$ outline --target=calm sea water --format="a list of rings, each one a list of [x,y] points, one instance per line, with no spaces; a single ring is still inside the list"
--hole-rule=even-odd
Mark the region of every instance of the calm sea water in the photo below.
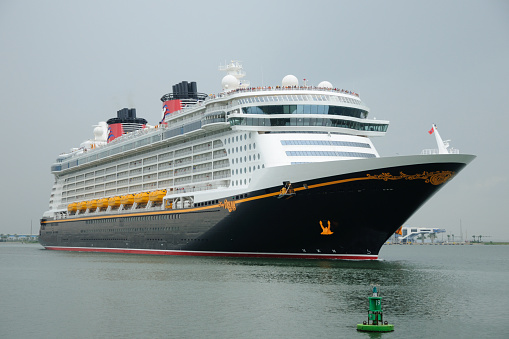
[[[77,253],[44,250],[39,244],[0,243],[0,338],[305,338],[452,338],[509,338],[507,329],[509,302],[509,246],[385,246],[379,255],[383,260],[375,262],[348,262],[338,261],[205,258],[111,254]],[[385,319],[395,325],[395,332],[383,334],[358,333],[355,326],[367,318],[369,284],[380,284]]]

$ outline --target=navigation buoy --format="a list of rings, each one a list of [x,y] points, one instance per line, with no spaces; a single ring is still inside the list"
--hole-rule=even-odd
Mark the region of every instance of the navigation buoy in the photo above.
[[[389,325],[387,321],[383,322],[383,312],[381,308],[381,302],[382,298],[379,294],[379,290],[377,286],[373,286],[372,290],[373,296],[369,297],[369,301],[368,320],[363,322],[363,324],[357,324],[357,330],[365,332],[389,332],[394,331],[394,325],[390,324]]]

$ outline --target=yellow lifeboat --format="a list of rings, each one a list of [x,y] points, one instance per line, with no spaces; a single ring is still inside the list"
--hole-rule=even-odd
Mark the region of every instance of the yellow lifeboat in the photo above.
[[[82,211],[86,210],[86,207],[87,203],[83,201],[82,202],[78,202],[77,205],[77,209],[78,211]]]
[[[108,199],[106,198],[102,198],[98,200],[97,201],[97,207],[102,208],[107,208],[108,204]]]
[[[75,202],[73,203],[72,203],[67,206],[68,212],[76,212],[77,210],[77,203]]]
[[[148,202],[149,198],[149,194],[146,192],[141,192],[143,193],[138,193],[135,195],[134,196],[134,202],[136,202],[138,204],[144,204]]]
[[[97,208],[97,200],[93,199],[95,200],[91,200],[87,202],[86,201],[86,205],[87,209],[94,210]]]
[[[121,197],[120,199],[120,203],[124,205],[132,205],[134,202],[134,196],[132,194],[128,194],[126,195]]]
[[[119,196],[115,196],[108,199],[108,206],[116,207],[120,206],[121,203],[120,202],[121,198]]]
[[[150,201],[157,202],[162,202],[163,199],[167,192],[166,189],[162,189],[164,190],[159,190],[151,192],[150,191],[149,197]]]

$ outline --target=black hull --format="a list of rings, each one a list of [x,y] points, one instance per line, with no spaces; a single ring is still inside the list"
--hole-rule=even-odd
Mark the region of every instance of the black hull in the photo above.
[[[219,204],[186,209],[113,215],[92,214],[74,219],[41,221],[40,243],[48,249],[86,251],[193,255],[324,258],[351,259],[377,259],[381,246],[406,220],[450,179],[467,164],[460,162],[442,162],[399,166],[351,173],[292,183],[295,190],[295,196],[278,196],[282,185],[254,191],[238,196],[222,198]]]

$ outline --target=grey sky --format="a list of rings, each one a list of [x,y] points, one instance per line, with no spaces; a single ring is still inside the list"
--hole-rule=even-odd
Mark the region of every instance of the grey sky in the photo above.
[[[286,74],[293,74],[313,85],[328,79],[334,86],[357,91],[371,110],[371,116],[391,121],[387,137],[373,139],[381,156],[419,154],[423,148],[436,148],[434,137],[426,133],[435,122],[443,138],[452,140],[452,146],[464,153],[476,154],[478,158],[413,216],[407,224],[418,227],[441,227],[459,235],[460,218],[469,235],[492,235],[491,240],[509,240],[509,231],[505,210],[509,205],[509,152],[507,146],[509,75],[509,1],[205,1],[5,1],[0,2],[0,112],[3,125],[0,210],[2,214],[0,233],[29,233],[31,219],[36,233],[39,219],[47,208],[53,179],[49,168],[58,155],[92,137],[92,125],[114,116],[122,107],[135,107],[139,116],[155,125],[160,117],[162,95],[172,90],[170,86],[183,80],[197,81],[199,92],[219,93],[222,74],[216,68],[229,59],[241,60],[252,85],[278,85]]]

